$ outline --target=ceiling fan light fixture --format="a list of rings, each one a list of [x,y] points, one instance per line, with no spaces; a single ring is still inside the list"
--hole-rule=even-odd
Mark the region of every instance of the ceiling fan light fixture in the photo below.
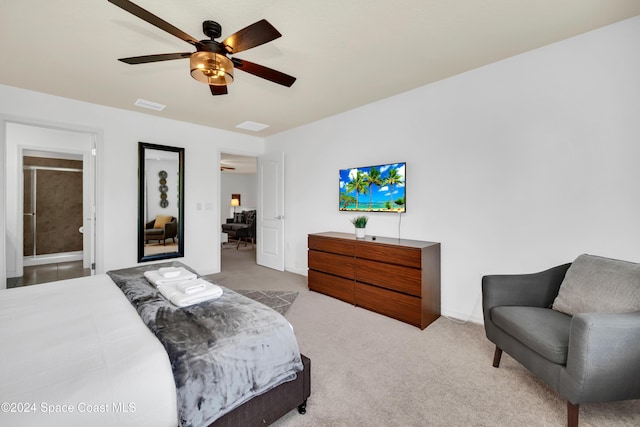
[[[224,55],[206,51],[200,51],[193,53],[190,57],[190,62],[191,76],[197,80],[208,85],[221,86],[230,85],[233,81],[233,75],[234,69],[232,61]]]

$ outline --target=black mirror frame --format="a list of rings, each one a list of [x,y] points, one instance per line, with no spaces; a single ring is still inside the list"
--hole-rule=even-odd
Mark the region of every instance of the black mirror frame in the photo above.
[[[160,145],[142,142],[138,143],[138,161],[139,159],[138,175],[138,262],[143,262],[175,258],[184,257],[184,148]],[[145,241],[144,237],[145,223],[144,201],[145,201],[145,149],[175,152],[178,153],[178,174],[179,178],[178,189],[179,198],[178,215],[178,251],[145,256],[144,253]]]

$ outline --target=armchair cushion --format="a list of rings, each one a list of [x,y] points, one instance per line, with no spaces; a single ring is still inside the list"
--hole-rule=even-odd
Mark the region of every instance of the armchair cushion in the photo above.
[[[239,230],[245,229],[249,227],[245,224],[241,223],[232,223],[228,224],[223,224],[222,228],[223,232],[227,232],[227,233],[231,232],[235,237],[235,233]]]
[[[554,310],[570,315],[581,313],[622,313],[640,310],[640,264],[584,254],[578,257],[569,268],[561,285],[558,294],[553,303]]]
[[[249,211],[245,212],[244,221],[246,223],[252,226],[256,218],[256,211],[254,210]]]
[[[150,236],[163,236],[164,234],[164,229],[158,228],[149,228],[145,230],[145,237],[149,239],[156,239]]]
[[[554,363],[562,365],[566,364],[571,323],[571,317],[565,314],[545,308],[514,306],[502,306],[491,309],[491,317],[497,326],[532,350]]]

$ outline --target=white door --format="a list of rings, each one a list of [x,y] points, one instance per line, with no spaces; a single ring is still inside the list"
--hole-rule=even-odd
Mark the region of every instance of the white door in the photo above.
[[[257,264],[281,271],[284,271],[284,152],[275,152],[258,157],[258,176],[257,243]]]
[[[96,137],[92,133],[91,138],[91,148],[90,152],[85,152],[83,156],[84,163],[83,164],[83,190],[84,194],[83,203],[84,214],[83,223],[83,268],[90,269],[92,275],[96,275],[96,238],[97,234],[96,227],[96,160],[97,148]]]

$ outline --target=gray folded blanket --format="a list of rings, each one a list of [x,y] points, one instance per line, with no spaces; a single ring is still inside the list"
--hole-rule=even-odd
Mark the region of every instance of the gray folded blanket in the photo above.
[[[178,262],[140,266],[107,272],[137,310],[144,322],[165,347],[172,365],[177,393],[179,421],[182,427],[207,426],[217,419],[253,397],[269,390],[284,382],[295,379],[296,373],[303,370],[299,349],[291,326],[283,316],[266,306],[223,287],[223,295],[218,299],[182,308],[177,307],[164,298],[155,287],[143,277],[144,271],[170,266],[190,268]]]

